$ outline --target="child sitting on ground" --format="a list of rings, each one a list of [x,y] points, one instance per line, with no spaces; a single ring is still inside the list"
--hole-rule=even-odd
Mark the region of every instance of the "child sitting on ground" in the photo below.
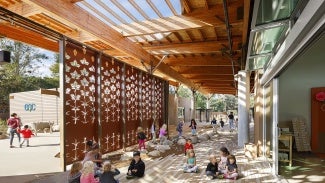
[[[26,140],[27,143],[27,147],[29,147],[29,139],[30,139],[32,135],[34,135],[31,130],[30,130],[28,125],[24,125],[24,129],[22,130],[18,130],[18,132],[22,134],[24,139],[20,145],[20,149]]]
[[[72,164],[70,172],[68,176],[68,183],[80,183],[81,169],[82,171],[83,166],[81,162],[79,161],[77,162],[75,162]]]
[[[187,155],[187,151],[190,149],[195,149],[193,147],[192,140],[191,139],[187,139],[187,141],[184,146],[185,156]]]
[[[208,165],[207,164],[206,173],[207,176],[211,176],[211,180],[212,179],[218,178],[217,177],[219,174],[218,169],[218,165],[216,155],[212,155],[214,154],[210,155],[209,159],[210,161]]]
[[[114,176],[120,174],[120,171],[118,169],[114,169],[114,171],[110,170],[112,169],[111,163],[109,161],[105,161],[103,165],[103,172],[100,176],[99,179],[100,177],[100,182],[103,183],[119,183],[119,181],[115,179],[114,180]]]
[[[226,172],[224,176],[225,178],[230,179],[236,180],[238,176],[238,172],[237,171],[238,167],[236,163],[236,159],[234,155],[229,155],[227,158]]]
[[[198,166],[196,164],[196,157],[193,149],[189,149],[187,152],[187,156],[185,165],[184,166],[184,172],[190,173],[192,172],[196,172],[194,173],[198,172]]]
[[[132,160],[128,169],[127,177],[125,178],[130,179],[137,177],[142,177],[144,176],[145,168],[145,163],[141,160],[140,153],[139,151],[135,151],[134,153],[133,151],[133,160]]]
[[[83,167],[81,171],[82,175],[81,173],[80,179],[80,183],[99,183],[99,180],[93,176],[95,176],[94,168],[95,164],[91,161],[86,161],[83,165]]]
[[[145,142],[146,136],[144,132],[142,127],[138,127],[137,132],[138,132],[137,137],[138,137],[139,151],[141,151],[141,148],[146,149],[145,146]]]
[[[218,163],[218,167],[219,173],[225,174],[224,173],[226,172],[227,156],[230,155],[230,154],[227,148],[225,147],[221,147],[220,150],[220,162]]]

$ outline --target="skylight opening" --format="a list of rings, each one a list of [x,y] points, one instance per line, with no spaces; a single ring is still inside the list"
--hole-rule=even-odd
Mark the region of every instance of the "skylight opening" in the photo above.
[[[136,0],[138,1],[134,1],[138,6],[142,8],[142,9],[145,13],[150,19],[158,19],[159,17],[155,12],[146,1],[147,0]]]
[[[164,17],[168,17],[173,16],[173,14],[169,7],[168,6],[165,1],[161,1],[154,0],[150,1],[156,6],[159,11],[163,16]]]
[[[78,3],[78,7],[79,5],[80,7],[88,12],[97,18],[111,27],[113,27],[113,25],[100,16],[92,10],[87,7],[84,5],[80,3]]]

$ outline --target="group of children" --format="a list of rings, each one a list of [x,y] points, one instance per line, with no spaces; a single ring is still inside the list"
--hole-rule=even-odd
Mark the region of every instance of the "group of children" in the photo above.
[[[209,158],[210,161],[206,169],[206,175],[211,177],[211,179],[222,178],[231,179],[236,180],[238,177],[238,169],[235,156],[230,154],[230,153],[226,147],[222,147],[221,149],[220,147],[220,159],[218,160],[216,155],[212,154]],[[192,139],[188,139],[184,147],[186,157],[186,161],[184,165],[184,172],[188,172],[189,173],[194,172],[198,172],[198,167],[196,164],[196,158],[193,146],[191,140]]]
[[[93,141],[89,141],[86,143],[87,147],[87,151],[85,155],[84,160],[73,163],[68,178],[68,183],[117,183],[120,182],[113,177],[121,172],[117,169],[112,167],[111,163],[108,161],[103,161],[102,156],[99,150],[99,146],[97,143],[93,143]],[[145,163],[141,160],[139,151],[135,151],[133,154],[133,158],[128,169],[127,176],[126,178],[129,179],[137,177],[143,177],[145,169]]]

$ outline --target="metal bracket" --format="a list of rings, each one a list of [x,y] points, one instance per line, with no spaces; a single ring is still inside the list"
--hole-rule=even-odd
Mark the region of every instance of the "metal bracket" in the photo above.
[[[160,60],[156,66],[153,66],[153,62],[151,60],[150,64],[150,68],[149,68],[145,65],[143,60],[141,60],[141,64],[144,66],[148,73],[153,74],[155,71],[159,66],[165,59],[168,55],[164,55]]]

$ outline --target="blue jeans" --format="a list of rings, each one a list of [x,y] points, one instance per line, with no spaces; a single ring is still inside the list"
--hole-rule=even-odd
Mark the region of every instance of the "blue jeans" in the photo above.
[[[10,146],[12,146],[14,135],[16,133],[18,137],[19,143],[19,145],[21,140],[20,137],[20,133],[18,133],[16,129],[11,129],[10,132]]]
[[[229,121],[229,127],[231,130],[234,129],[234,122],[231,118]]]
[[[192,135],[195,135],[196,133],[196,129],[192,129]]]

